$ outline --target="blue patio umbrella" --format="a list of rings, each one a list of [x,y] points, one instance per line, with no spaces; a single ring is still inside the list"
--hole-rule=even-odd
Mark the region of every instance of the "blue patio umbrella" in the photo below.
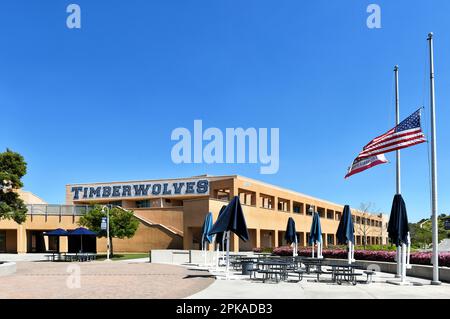
[[[342,216],[340,220],[336,234],[337,240],[337,244],[344,245],[348,244],[349,248],[348,255],[348,260],[350,264],[353,260],[354,250],[354,228],[351,211],[349,205],[345,205]]]
[[[409,229],[407,212],[405,202],[400,194],[396,194],[394,197],[389,221],[388,226],[388,235],[391,240],[391,242],[397,246],[408,243],[408,237]]]
[[[58,228],[58,229],[46,232],[42,235],[47,236],[52,236],[56,237],[67,236],[68,234],[69,233],[65,230],[61,228]]]
[[[213,225],[213,219],[212,214],[210,211],[205,217],[204,222],[202,226],[201,234],[202,238],[202,249],[206,242],[211,243],[212,241],[212,236],[210,233],[211,230]]]
[[[295,222],[291,216],[288,220],[287,226],[285,234],[285,240],[286,240],[288,244],[294,244],[293,251],[293,256],[296,256],[297,250],[297,246],[298,240],[296,230]]]
[[[209,234],[214,234],[226,232],[230,231],[234,233],[245,242],[249,240],[249,235],[240,201],[238,196],[235,196],[229,204],[224,210],[221,216],[220,215]]]
[[[402,282],[404,282],[406,278],[406,267],[409,262],[410,241],[409,234],[409,228],[407,212],[405,202],[400,194],[396,194],[394,197],[389,221],[388,226],[388,236],[392,243],[397,246],[397,274],[400,275]],[[406,248],[406,244],[408,247],[408,253],[407,255]]]
[[[220,233],[216,233],[215,236],[215,240],[216,244],[222,244],[224,237],[224,232]],[[218,220],[220,217],[223,213],[227,206],[228,205],[223,205],[219,212],[218,216]],[[213,236],[210,231],[210,236]],[[217,224],[217,221],[216,222]],[[212,228],[211,229],[212,231]]]
[[[53,237],[58,237],[58,253],[60,250],[59,237],[67,236],[68,234],[69,233],[65,230],[61,228],[59,228],[54,230],[46,232],[43,234],[44,236]]]
[[[81,252],[83,252],[83,236],[97,236],[97,233],[85,228],[81,227],[78,228],[74,230],[70,231],[69,231],[67,236],[80,236],[81,245]]]
[[[232,232],[245,242],[249,240],[249,235],[240,201],[238,196],[235,196],[224,210],[217,220],[209,234],[226,233],[226,243],[227,247],[226,268],[228,275],[229,263],[229,255],[230,233]]]
[[[314,257],[314,244],[317,243],[318,247],[317,257],[320,258],[322,257],[321,249],[322,241],[322,233],[321,228],[320,217],[319,215],[316,211],[313,215],[312,225],[311,226],[310,233],[309,244],[313,246],[312,249],[312,253]]]

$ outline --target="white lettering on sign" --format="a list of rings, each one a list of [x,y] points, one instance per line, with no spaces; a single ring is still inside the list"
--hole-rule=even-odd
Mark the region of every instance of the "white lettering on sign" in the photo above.
[[[163,196],[194,195],[209,195],[209,181],[205,179],[200,179],[198,180],[189,180],[173,181],[169,182],[165,181],[157,181],[150,183],[123,183],[105,184],[83,185],[75,185],[70,188],[73,195],[73,200],[86,199],[124,198],[140,197]]]

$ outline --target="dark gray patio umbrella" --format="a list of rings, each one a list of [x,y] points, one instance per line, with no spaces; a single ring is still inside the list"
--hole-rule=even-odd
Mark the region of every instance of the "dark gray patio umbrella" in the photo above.
[[[313,213],[313,218],[311,226],[310,233],[309,243],[312,247],[312,257],[314,257],[314,246],[317,242],[317,258],[323,258],[322,255],[322,235],[320,219],[318,212],[314,212],[316,213]]]
[[[396,194],[394,197],[389,221],[388,226],[388,235],[391,242],[397,246],[397,272],[400,276],[403,283],[406,279],[406,269],[409,264],[410,241],[409,230],[408,218],[407,213],[405,202],[400,194]]]
[[[226,269],[228,275],[229,263],[229,249],[231,232],[235,233],[235,234],[245,242],[249,240],[249,235],[240,201],[238,196],[235,196],[224,210],[222,214],[218,218],[211,231],[210,234],[226,233],[225,237],[227,249],[226,258]]]
[[[294,244],[293,249],[293,256],[296,256],[297,254],[297,248],[298,240],[296,230],[295,222],[292,217],[289,217],[286,229],[285,236],[285,240],[286,240],[288,244]]]
[[[343,245],[348,244],[348,261],[349,265],[354,259],[354,228],[351,211],[349,205],[345,205],[342,216],[339,223],[338,229],[336,235],[338,244]]]
[[[83,250],[83,236],[97,236],[97,233],[85,228],[81,227],[80,227],[76,229],[68,232],[68,236],[80,236],[81,246],[80,244],[81,251],[80,251],[82,254]]]

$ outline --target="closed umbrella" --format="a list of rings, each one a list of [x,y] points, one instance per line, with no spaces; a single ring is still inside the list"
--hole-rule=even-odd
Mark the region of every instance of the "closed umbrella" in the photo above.
[[[291,216],[288,220],[287,226],[285,234],[285,240],[286,240],[288,244],[293,244],[293,256],[295,257],[297,254],[297,249],[298,240],[296,230],[295,222]]]
[[[407,255],[409,255],[410,250],[410,246],[409,227],[406,206],[404,200],[400,194],[396,194],[394,197],[389,221],[388,226],[388,235],[392,243],[397,246],[397,269],[403,283],[406,279],[406,268],[409,261],[407,263]],[[407,251],[407,245],[408,247],[408,254]]]
[[[344,245],[348,244],[348,263],[351,264],[354,259],[354,228],[351,211],[349,206],[345,204],[342,216],[339,223],[338,229],[336,234],[337,240],[337,244]]]
[[[322,234],[320,220],[319,214],[316,211],[313,215],[313,218],[310,233],[309,243],[312,247],[312,256],[314,259],[314,247],[316,243],[317,245],[317,258],[323,258],[322,253]]]
[[[68,236],[80,236],[81,246],[80,252],[82,253],[83,251],[83,237],[86,236],[97,236],[97,233],[85,228],[81,227],[80,227],[76,229],[68,232]]]
[[[245,242],[248,241],[249,237],[248,230],[246,224],[245,218],[243,212],[240,202],[239,197],[235,196],[224,210],[221,216],[219,216],[210,233],[211,234],[225,233],[225,237],[227,249],[226,256],[226,269],[228,274],[229,264],[229,248],[231,232],[232,232]]]
[[[205,264],[206,266],[207,254],[207,250],[208,244],[212,242],[212,236],[210,233],[213,224],[212,220],[213,220],[212,214],[210,211],[205,217],[201,232],[202,239],[201,237],[202,250],[204,251]]]
[[[222,247],[222,251],[224,251],[224,246],[225,248],[224,241],[224,232],[220,233],[215,234],[215,238],[214,239],[216,247],[216,267],[218,270],[219,266],[220,248],[220,244]],[[224,211],[227,206],[225,205],[223,205],[219,212],[218,216],[218,220],[221,215],[222,215]],[[213,235],[211,234],[210,234],[211,236]]]

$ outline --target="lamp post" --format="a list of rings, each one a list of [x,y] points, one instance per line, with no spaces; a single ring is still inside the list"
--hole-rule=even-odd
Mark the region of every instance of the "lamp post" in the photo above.
[[[106,206],[108,205],[104,205],[102,209],[103,212],[106,212],[107,218],[106,216],[107,222],[106,222],[107,240],[107,261],[110,261],[110,244],[109,227],[109,213],[110,209]]]

